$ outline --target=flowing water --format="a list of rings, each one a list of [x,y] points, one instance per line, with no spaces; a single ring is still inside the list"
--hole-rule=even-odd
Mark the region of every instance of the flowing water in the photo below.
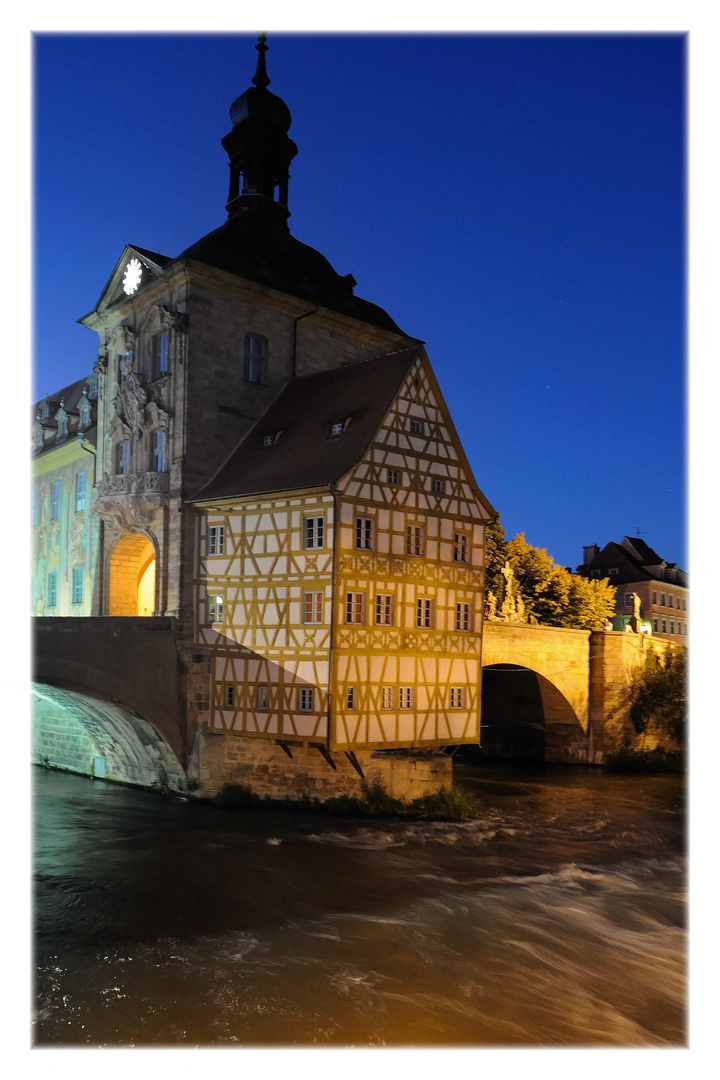
[[[35,770],[35,1045],[146,1046],[676,1046],[685,1044],[686,912],[683,780],[679,776],[619,776],[581,767],[460,767],[455,776],[482,804],[481,820],[462,823],[336,818],[320,814],[224,809],[172,799],[78,776]]]

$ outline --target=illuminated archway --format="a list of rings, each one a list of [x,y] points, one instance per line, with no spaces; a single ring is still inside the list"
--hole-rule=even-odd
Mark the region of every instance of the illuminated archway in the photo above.
[[[123,537],[115,546],[110,556],[108,586],[108,616],[152,616],[155,609],[155,550],[151,541],[144,535],[137,533],[130,533]]]
[[[524,666],[498,663],[482,667],[482,682],[481,745],[487,756],[535,761],[582,761],[586,750],[587,737],[573,708],[558,688],[542,675]]]

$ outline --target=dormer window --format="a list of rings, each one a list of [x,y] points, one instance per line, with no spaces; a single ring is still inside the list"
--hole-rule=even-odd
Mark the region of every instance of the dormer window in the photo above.
[[[90,422],[90,404],[87,397],[87,392],[84,388],[83,394],[78,404],[79,422],[80,429],[86,428]]]
[[[244,381],[263,385],[266,381],[266,374],[268,343],[266,338],[252,334],[245,334],[243,374]]]
[[[96,398],[98,391],[98,380],[97,373],[93,373],[86,378],[85,392],[89,398]]]
[[[328,438],[336,438],[341,436],[349,422],[349,417],[344,420],[331,423],[328,433]]]
[[[64,399],[61,399],[61,404],[56,414],[55,418],[57,422],[57,438],[61,438],[67,436],[68,431],[67,426],[67,414],[64,407]]]
[[[50,413],[50,403],[47,393],[40,407],[39,414],[39,419],[44,420],[48,420]]]
[[[262,436],[262,447],[269,447],[275,444],[278,440],[282,432],[278,430],[278,431],[267,433]]]
[[[614,575],[618,575],[619,571],[619,567],[610,567],[609,570],[609,575],[614,576]]]
[[[34,448],[41,448],[44,444],[44,430],[40,422],[38,413],[38,417],[34,426]]]

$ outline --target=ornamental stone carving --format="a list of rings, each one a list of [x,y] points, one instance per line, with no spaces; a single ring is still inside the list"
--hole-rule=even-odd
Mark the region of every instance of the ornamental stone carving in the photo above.
[[[138,439],[143,433],[145,422],[145,407],[147,400],[147,395],[132,367],[132,358],[124,354],[120,360],[120,367],[122,379],[117,388],[113,402],[116,414],[129,428],[133,438]]]

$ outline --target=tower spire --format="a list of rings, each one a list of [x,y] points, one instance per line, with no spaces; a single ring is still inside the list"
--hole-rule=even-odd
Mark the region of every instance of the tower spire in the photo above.
[[[257,88],[265,88],[269,85],[271,81],[267,75],[265,57],[268,48],[265,43],[266,39],[266,35],[262,32],[258,37],[258,43],[255,47],[258,52],[258,58],[256,71],[254,76],[251,81]]]

